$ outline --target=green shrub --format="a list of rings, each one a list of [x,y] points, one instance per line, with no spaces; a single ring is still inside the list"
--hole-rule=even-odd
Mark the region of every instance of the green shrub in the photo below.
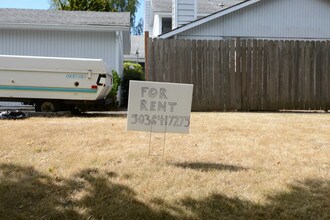
[[[110,105],[110,107],[115,108],[116,106],[117,108],[119,103],[117,97],[119,87],[121,83],[121,80],[118,74],[115,70],[112,70],[113,84],[112,88],[108,96],[108,97],[112,99],[112,101]]]
[[[144,72],[142,67],[140,64],[127,62],[125,63],[124,64],[124,70],[122,84],[122,106],[124,106],[126,107],[128,103],[129,85],[129,81],[132,80],[144,80],[145,78]]]

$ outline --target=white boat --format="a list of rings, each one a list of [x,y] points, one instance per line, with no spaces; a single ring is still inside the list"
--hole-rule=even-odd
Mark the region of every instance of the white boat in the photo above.
[[[110,70],[104,62],[100,59],[61,58],[49,57],[18,56],[0,55],[0,101],[16,101],[33,104],[37,111],[53,111],[89,107],[104,102],[112,87],[112,78]]]

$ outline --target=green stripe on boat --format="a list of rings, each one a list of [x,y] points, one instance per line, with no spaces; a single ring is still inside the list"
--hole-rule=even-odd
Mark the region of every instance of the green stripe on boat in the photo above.
[[[36,87],[18,86],[0,86],[0,90],[10,90],[29,91],[40,91],[59,92],[72,92],[91,93],[96,93],[97,91],[96,89],[92,89],[74,88],[67,88],[49,87]]]

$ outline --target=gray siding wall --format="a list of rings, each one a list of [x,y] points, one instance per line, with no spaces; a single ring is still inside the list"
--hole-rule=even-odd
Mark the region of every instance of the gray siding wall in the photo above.
[[[116,32],[82,32],[78,31],[74,32],[68,31],[56,31],[34,30],[26,30],[0,29],[0,54],[5,55],[15,55],[38,56],[60,57],[83,58],[92,58],[103,59],[111,69],[116,69],[121,75],[121,70],[117,69],[120,68],[116,62],[120,61],[116,57],[120,55],[116,49]]]
[[[172,0],[172,29],[174,29],[190,22],[196,20],[197,16],[196,17],[197,13],[197,1],[195,0]]]
[[[177,26],[177,0],[172,0],[172,30],[176,28],[177,28],[178,24]]]
[[[118,66],[117,69],[118,69],[117,72],[121,77],[123,74],[123,68],[124,60],[123,47],[124,49],[123,41],[124,43],[123,38],[124,37],[122,33],[123,32],[117,32],[116,37],[117,45],[116,43],[117,51],[117,56],[116,62]],[[121,104],[121,86],[118,91],[117,96],[118,99],[120,104]]]
[[[260,38],[299,39],[330,39],[330,0],[264,0],[257,3],[199,26],[179,34],[177,38],[188,39],[217,39],[235,37]]]
[[[144,16],[144,31],[146,32],[150,31],[150,16],[151,4],[150,0],[145,0],[145,7],[144,11],[145,9]]]

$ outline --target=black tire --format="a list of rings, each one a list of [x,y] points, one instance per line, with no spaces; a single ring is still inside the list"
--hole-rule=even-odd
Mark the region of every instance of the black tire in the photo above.
[[[73,108],[71,108],[70,111],[72,115],[76,115],[77,116],[82,115],[82,112],[79,108],[75,107]]]
[[[58,103],[53,101],[44,101],[36,103],[35,107],[35,111],[38,112],[56,112],[58,111],[58,107],[59,107]]]

